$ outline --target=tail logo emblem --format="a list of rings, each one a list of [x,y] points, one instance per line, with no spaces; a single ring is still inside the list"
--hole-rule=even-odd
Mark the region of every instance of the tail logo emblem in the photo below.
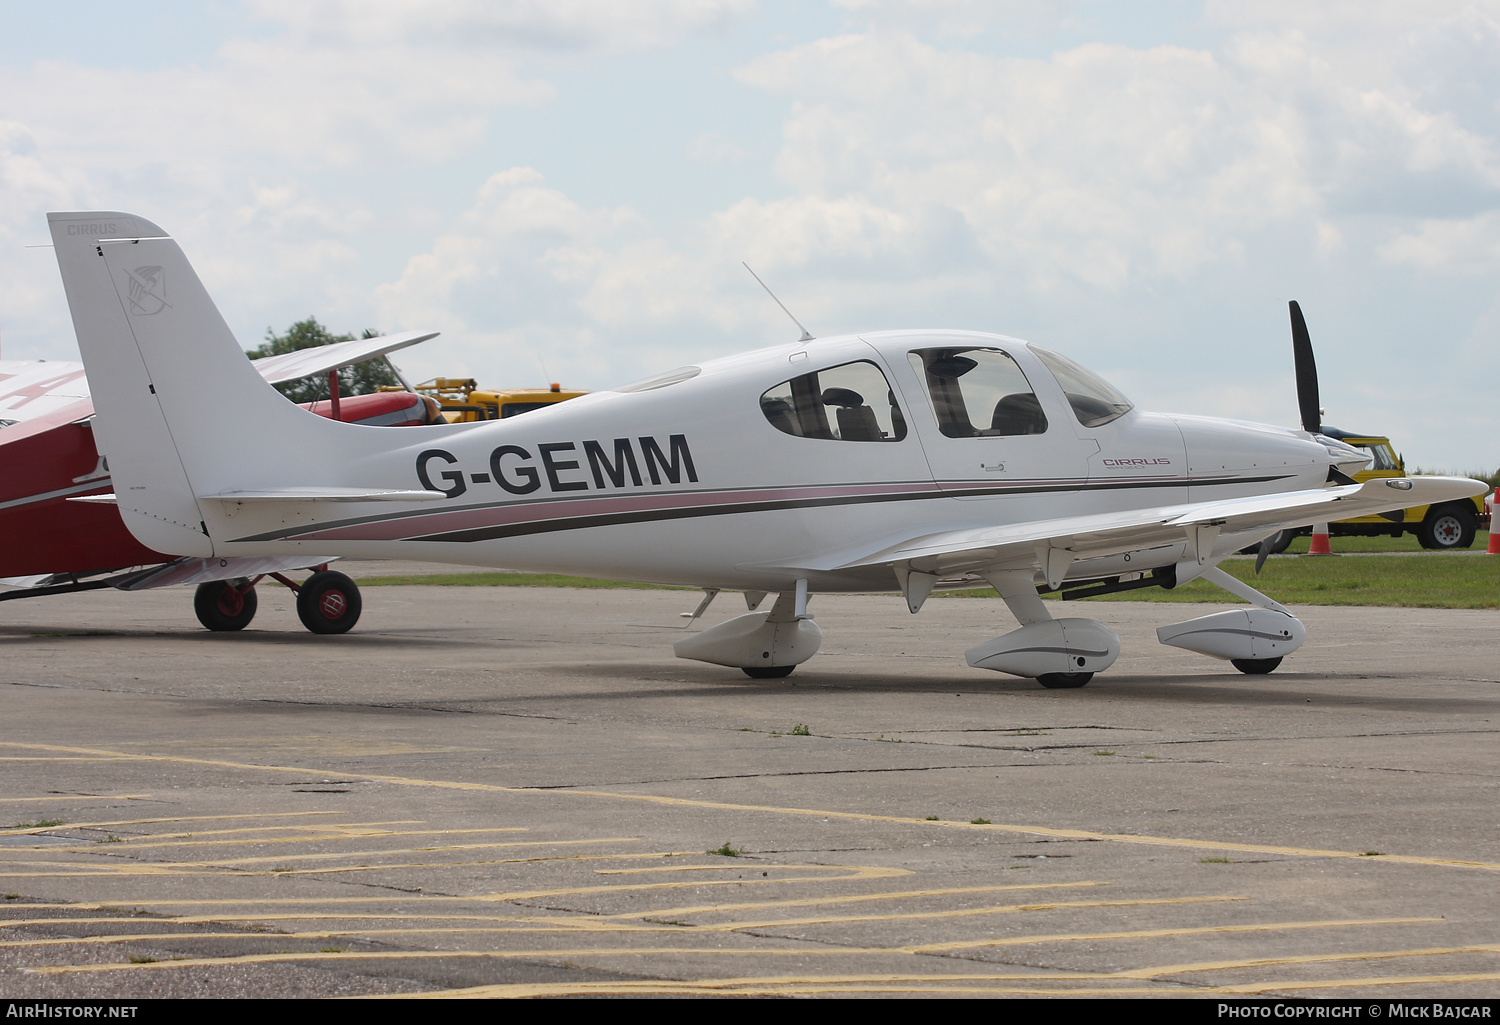
[[[127,272],[128,278],[128,298],[131,314],[137,316],[146,316],[155,315],[168,306],[165,297],[165,284],[163,267],[158,266],[141,266]]]

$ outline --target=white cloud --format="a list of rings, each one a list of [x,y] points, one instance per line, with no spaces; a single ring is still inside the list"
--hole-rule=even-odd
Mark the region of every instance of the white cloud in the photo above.
[[[1277,224],[1314,221],[1336,214],[1411,214],[1454,205],[1494,203],[1500,170],[1491,141],[1391,94],[1347,88],[1299,35],[1249,35],[1217,54],[1165,46],[1145,50],[1098,44],[1077,47],[1042,61],[940,49],[902,33],[872,33],[822,40],[760,58],[739,71],[744,82],[795,96],[778,169],[803,194],[830,200],[858,196],[903,216],[921,204],[938,203],[959,211],[998,264],[1018,262],[1038,285],[1062,274],[1110,290],[1141,276],[1190,274],[1207,262],[1238,259],[1246,237]]]
[[[1491,275],[1500,270],[1500,211],[1489,211],[1475,218],[1460,220],[1425,219],[1414,231],[1404,232],[1379,248],[1379,256],[1388,263],[1411,266],[1427,271],[1464,276]]]
[[[692,34],[725,27],[752,10],[753,0],[572,0],[330,0],[312,4],[297,0],[251,0],[249,6],[265,19],[287,26],[296,37],[325,45],[385,46],[395,43],[507,51],[550,52],[587,51],[603,53],[648,49],[671,45]]]

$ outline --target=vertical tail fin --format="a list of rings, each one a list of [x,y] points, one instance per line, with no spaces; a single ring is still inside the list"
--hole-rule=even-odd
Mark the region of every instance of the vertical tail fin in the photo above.
[[[132,533],[149,548],[175,555],[209,556],[214,553],[194,493],[158,400],[150,370],[132,332],[132,319],[146,320],[167,310],[165,270],[157,256],[115,262],[131,264],[128,271],[112,268],[103,256],[106,245],[117,254],[143,255],[138,242],[120,243],[106,240],[127,239],[147,241],[149,251],[171,242],[160,228],[142,219],[114,212],[49,214],[49,223],[78,341],[89,374],[96,416],[95,438],[102,455],[108,459],[121,514]],[[125,302],[117,292],[114,277],[124,271]]]
[[[205,556],[215,555],[214,531],[225,520],[221,503],[203,497],[231,490],[314,484],[343,485],[352,474],[378,475],[366,457],[391,451],[393,439],[315,416],[296,407],[267,384],[253,367],[177,243],[156,225],[133,215],[109,212],[49,213],[55,249],[97,413],[95,434],[101,453],[108,458],[120,510],[130,531],[145,545],[167,554]],[[380,479],[352,481],[367,486]]]

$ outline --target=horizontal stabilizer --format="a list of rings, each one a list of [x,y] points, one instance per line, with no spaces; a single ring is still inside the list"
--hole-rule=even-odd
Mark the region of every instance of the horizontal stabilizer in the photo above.
[[[350,487],[286,487],[260,490],[238,490],[199,495],[198,498],[237,502],[346,502],[369,501],[419,502],[441,500],[448,496],[443,492],[423,490],[369,489]]]
[[[66,501],[100,504],[114,505],[118,504],[117,496],[113,493],[102,494],[75,496],[66,499]]]
[[[336,560],[327,556],[303,555],[223,558],[183,558],[168,564],[109,578],[108,583],[119,590],[134,591],[177,585],[194,585],[217,580],[232,580],[320,566]]]
[[[415,331],[364,339],[358,339],[309,348],[253,360],[252,364],[268,383],[275,384],[323,373],[378,357],[438,336],[438,331]]]

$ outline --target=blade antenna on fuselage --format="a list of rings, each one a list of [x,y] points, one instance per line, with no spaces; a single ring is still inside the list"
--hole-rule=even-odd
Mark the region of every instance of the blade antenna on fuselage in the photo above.
[[[1299,304],[1294,300],[1289,303],[1299,410],[1303,429],[1312,434],[1320,434],[1322,425],[1317,371],[1308,330]]]
[[[802,332],[799,342],[807,342],[815,339],[769,288],[749,266],[747,262],[742,261],[742,264],[768,294]]]

